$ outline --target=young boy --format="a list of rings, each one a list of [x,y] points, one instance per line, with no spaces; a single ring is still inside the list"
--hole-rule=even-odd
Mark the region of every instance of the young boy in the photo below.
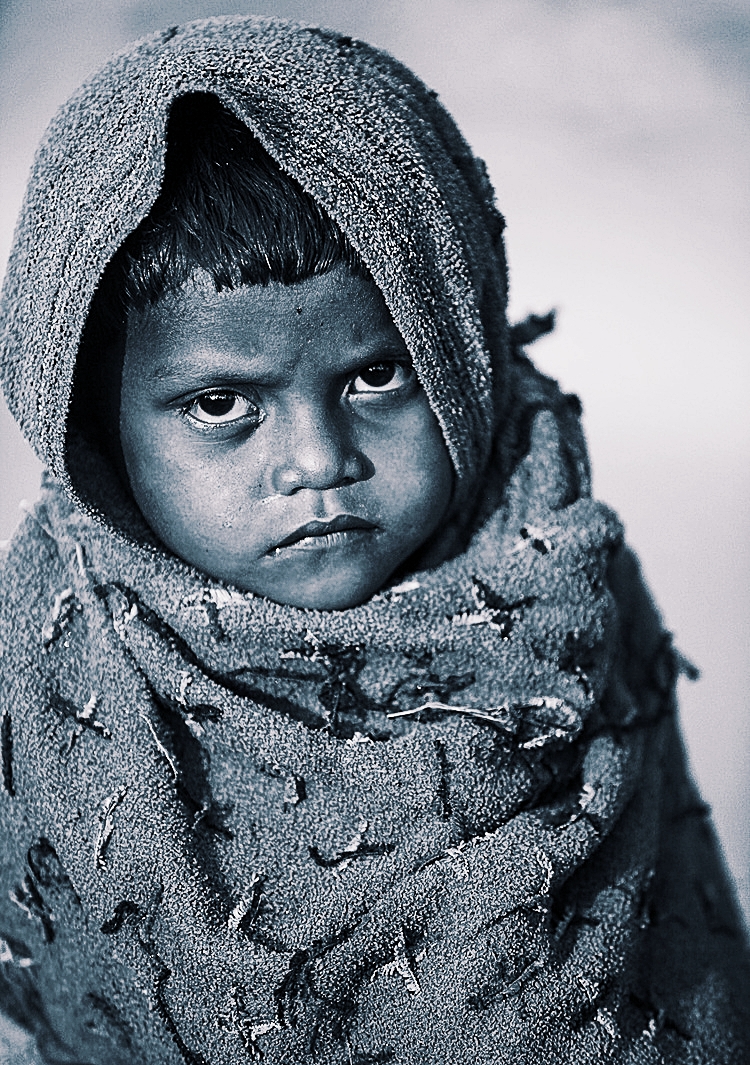
[[[219,18],[164,32],[112,61],[57,116],[36,160],[3,291],[2,379],[9,406],[49,468],[41,500],[16,534],[2,571],[0,1004],[34,1034],[45,1061],[82,1063],[395,1062],[740,1062],[748,1056],[748,965],[742,931],[705,813],[686,776],[673,713],[676,660],[611,511],[592,501],[577,402],[536,372],[517,346],[534,328],[508,329],[502,227],[485,173],[434,96],[391,58],[347,37],[273,21]]]

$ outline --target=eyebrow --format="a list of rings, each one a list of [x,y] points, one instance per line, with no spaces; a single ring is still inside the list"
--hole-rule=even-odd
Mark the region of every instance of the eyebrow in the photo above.
[[[166,383],[180,381],[187,376],[192,377],[211,376],[216,375],[228,379],[247,380],[249,376],[258,379],[256,375],[233,368],[219,366],[214,362],[213,364],[184,366],[165,363],[160,364],[146,372],[146,377],[151,380]]]
[[[168,382],[176,379],[179,375],[180,371],[173,367],[167,364],[160,364],[147,372],[146,376],[150,379],[161,382]]]

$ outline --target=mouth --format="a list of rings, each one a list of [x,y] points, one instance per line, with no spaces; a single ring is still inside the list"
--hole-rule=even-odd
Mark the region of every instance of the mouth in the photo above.
[[[374,523],[351,515],[344,514],[337,516],[329,521],[311,521],[300,527],[275,545],[266,553],[271,556],[276,555],[286,549],[301,550],[323,550],[355,542],[378,528]]]

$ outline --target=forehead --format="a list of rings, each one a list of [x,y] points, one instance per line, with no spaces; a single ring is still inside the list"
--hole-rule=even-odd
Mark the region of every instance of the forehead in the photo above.
[[[127,359],[150,377],[165,378],[184,371],[189,364],[201,365],[215,359],[240,359],[265,370],[287,371],[306,355],[314,356],[318,366],[332,366],[388,354],[406,354],[406,348],[377,286],[371,280],[353,275],[341,266],[327,273],[290,285],[276,283],[246,286],[218,292],[209,277],[199,275],[175,294],[166,297],[143,313],[131,314],[128,324]]]

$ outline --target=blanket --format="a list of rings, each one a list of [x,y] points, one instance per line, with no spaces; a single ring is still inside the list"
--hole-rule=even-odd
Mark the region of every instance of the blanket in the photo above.
[[[616,515],[592,498],[578,403],[533,369],[506,325],[502,228],[485,174],[432,94],[389,57],[335,34],[270,20],[209,20],[151,38],[115,60],[62,110],[41,149],[18,230],[2,299],[2,378],[11,408],[50,469],[41,497],[14,538],[2,569],[0,705],[0,1006],[34,1032],[44,1060],[82,1065],[233,1065],[245,1061],[350,1063],[735,1063],[748,1059],[750,986],[746,942],[709,819],[686,771],[675,713],[675,676],[683,666],[648,595]],[[253,129],[280,163],[319,199],[362,255],[405,338],[453,459],[466,518],[461,548],[433,569],[402,574],[363,605],[330,613],[279,605],[212,580],[162,549],[84,426],[68,415],[81,330],[100,272],[158,195],[169,101],[184,91],[213,91]]]

